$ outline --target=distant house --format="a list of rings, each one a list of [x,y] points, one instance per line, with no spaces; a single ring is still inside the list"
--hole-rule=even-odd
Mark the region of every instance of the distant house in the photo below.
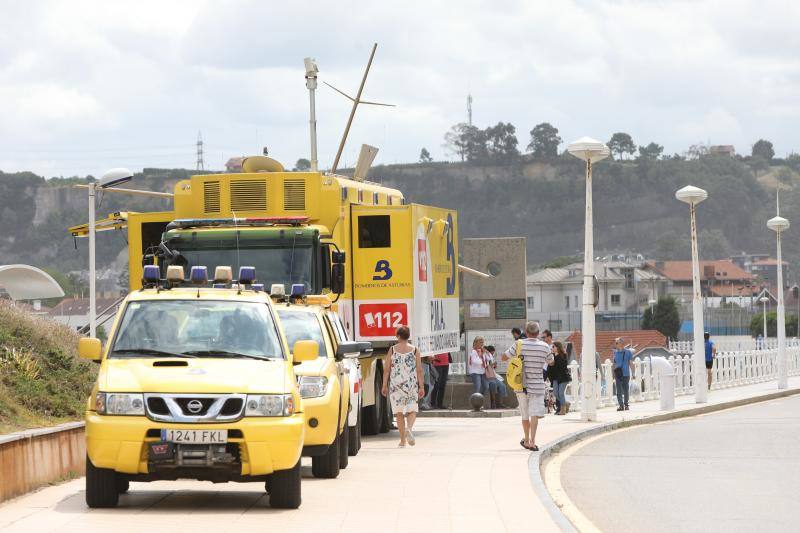
[[[89,298],[75,298],[69,297],[63,299],[60,303],[48,311],[49,317],[58,322],[74,328],[82,327],[88,324],[89,320]],[[96,310],[98,321],[103,311],[110,307],[111,308],[104,316],[115,313],[117,307],[114,305],[117,299],[111,298],[97,298],[96,303]]]
[[[241,172],[243,163],[244,157],[232,157],[226,162],[225,166],[228,173],[234,173]]]
[[[668,340],[663,334],[656,330],[620,330],[616,331],[596,331],[596,350],[599,354],[601,363],[608,359],[612,358],[614,347],[614,340],[619,337],[622,338],[626,347],[630,348],[635,356],[646,349],[652,351],[655,347],[666,348],[668,344]],[[566,341],[572,344],[573,352],[576,360],[580,361],[580,357],[582,348],[582,335],[580,331],[576,331],[567,337]]]
[[[553,331],[572,330],[579,323],[582,303],[583,263],[576,263],[560,268],[547,268],[527,275],[527,315],[529,320],[535,320]],[[666,278],[657,273],[643,269],[643,262],[609,261],[594,261],[594,271],[599,287],[599,302],[596,309],[597,313],[616,314],[630,313],[634,318],[634,322],[639,323],[639,314],[649,303],[665,293]]]
[[[731,157],[735,157],[735,150],[733,145],[713,145],[708,147],[708,151],[709,155],[721,155]]]
[[[751,297],[756,295],[761,289],[756,276],[747,272],[730,260],[700,261],[700,281],[702,295],[708,297]],[[692,291],[692,261],[650,261],[645,264],[647,269],[660,275],[667,279],[667,294],[685,302],[691,299]]]

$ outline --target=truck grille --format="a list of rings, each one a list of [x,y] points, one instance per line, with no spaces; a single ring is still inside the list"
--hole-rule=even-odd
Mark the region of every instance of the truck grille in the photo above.
[[[230,422],[242,418],[245,399],[245,394],[177,394],[149,393],[144,395],[147,408],[147,416],[152,420],[163,422],[181,422],[186,423],[209,422]]]
[[[234,180],[230,182],[230,188],[231,210],[235,212],[248,211],[264,211],[267,207],[267,193],[266,180]]]
[[[306,209],[305,196],[305,180],[301,179],[288,179],[284,181],[284,210],[291,211],[303,211]]]
[[[219,181],[208,181],[203,184],[204,190],[204,212],[207,214],[220,212],[220,186]]]

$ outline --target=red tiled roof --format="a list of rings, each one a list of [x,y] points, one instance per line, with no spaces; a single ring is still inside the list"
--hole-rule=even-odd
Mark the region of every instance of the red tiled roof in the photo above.
[[[620,330],[616,331],[596,331],[596,351],[600,353],[600,358],[601,362],[611,358],[614,345],[614,340],[618,337],[623,338],[625,345],[630,347],[634,353],[638,350],[650,346],[667,346],[667,339],[663,334],[656,330]],[[580,356],[582,347],[582,335],[580,331],[575,331],[567,337],[567,341],[573,343],[573,349],[576,359],[580,360]]]
[[[700,276],[701,280],[715,279],[720,280],[728,279],[735,280],[750,280],[756,278],[729,260],[716,260],[714,261],[700,261]],[[674,281],[691,281],[692,277],[692,265],[691,261],[666,261],[662,262],[648,261],[647,265],[664,276]],[[706,267],[713,266],[714,272],[714,277],[710,278],[706,276]]]
[[[712,296],[727,297],[747,296],[746,297],[757,295],[761,290],[759,287],[740,284],[716,284],[711,286],[709,291]]]

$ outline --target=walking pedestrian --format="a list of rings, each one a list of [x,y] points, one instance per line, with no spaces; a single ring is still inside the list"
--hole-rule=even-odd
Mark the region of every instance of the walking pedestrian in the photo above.
[[[712,379],[714,360],[716,357],[717,350],[714,341],[710,340],[710,332],[704,332],[705,364],[707,371],[707,382],[708,390],[710,390],[712,383]]]
[[[629,385],[631,373],[630,366],[632,362],[633,355],[630,349],[625,348],[622,337],[615,339],[615,349],[613,353],[613,370],[615,381],[616,394],[619,406],[617,411],[629,410]]]
[[[424,395],[420,401],[420,410],[425,411],[432,409],[431,400],[434,385],[436,377],[436,371],[432,364],[432,356],[429,355],[421,358],[423,371]]]
[[[486,375],[486,368],[488,365],[487,356],[488,352],[484,349],[484,338],[481,336],[476,336],[474,340],[468,363],[468,372],[473,383],[473,393],[480,393],[486,396],[488,392],[488,381]]]
[[[433,361],[433,365],[436,369],[437,377],[434,386],[434,390],[432,398],[433,409],[444,409],[444,401],[446,386],[448,378],[450,362],[450,353],[442,353],[434,356]]]
[[[383,375],[382,394],[389,397],[392,411],[395,415],[400,437],[399,447],[405,447],[407,442],[410,446],[415,446],[415,438],[412,431],[418,410],[418,400],[424,396],[422,364],[419,349],[409,343],[410,331],[408,327],[402,326],[396,330],[397,343],[390,348],[384,359],[384,368],[390,369]]]
[[[571,381],[571,377],[568,365],[569,364],[568,357],[563,345],[560,341],[553,342],[554,363],[550,368],[551,381],[556,397],[558,409],[556,415],[566,415],[569,410],[570,404],[566,400],[565,392],[568,385]]]
[[[490,345],[485,348],[488,353],[488,364],[486,369],[486,373],[490,396],[490,405],[492,409],[503,408],[507,408],[503,400],[507,393],[507,388],[500,375],[496,372],[497,364],[495,356],[495,347]]]
[[[523,417],[529,419],[529,434],[526,434],[522,445],[529,450],[538,451],[539,449],[535,442],[539,418],[543,418],[546,412],[545,401],[546,386],[542,374],[542,368],[554,359],[547,344],[538,338],[540,331],[538,322],[527,322],[526,327],[526,337],[521,344],[521,348],[523,363],[523,390],[525,397],[520,404],[520,410]]]

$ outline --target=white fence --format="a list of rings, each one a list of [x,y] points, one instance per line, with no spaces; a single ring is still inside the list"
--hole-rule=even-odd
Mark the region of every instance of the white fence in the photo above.
[[[741,351],[718,352],[712,370],[712,390],[748,385],[777,379],[777,349],[753,349]],[[630,403],[657,399],[661,396],[658,376],[653,370],[649,359],[641,360],[637,357],[633,360],[630,384]],[[676,354],[668,358],[675,371],[675,396],[694,394],[693,372],[693,363],[691,355]],[[598,407],[617,406],[611,360],[607,360],[601,364],[597,374],[596,395]],[[567,394],[571,399],[571,410],[580,410],[580,375],[578,362],[574,361],[569,366],[572,380],[567,389]],[[793,346],[787,348],[789,376],[800,375],[800,346],[793,342]],[[704,367],[702,386],[706,386]]]
[[[718,337],[713,339],[718,352],[727,351],[739,351],[769,349],[777,349],[777,338],[758,339],[747,337],[728,337],[722,338]],[[689,354],[693,353],[694,341],[669,341],[669,351],[678,354]],[[795,347],[800,346],[800,341],[796,338],[786,339],[786,347]]]

